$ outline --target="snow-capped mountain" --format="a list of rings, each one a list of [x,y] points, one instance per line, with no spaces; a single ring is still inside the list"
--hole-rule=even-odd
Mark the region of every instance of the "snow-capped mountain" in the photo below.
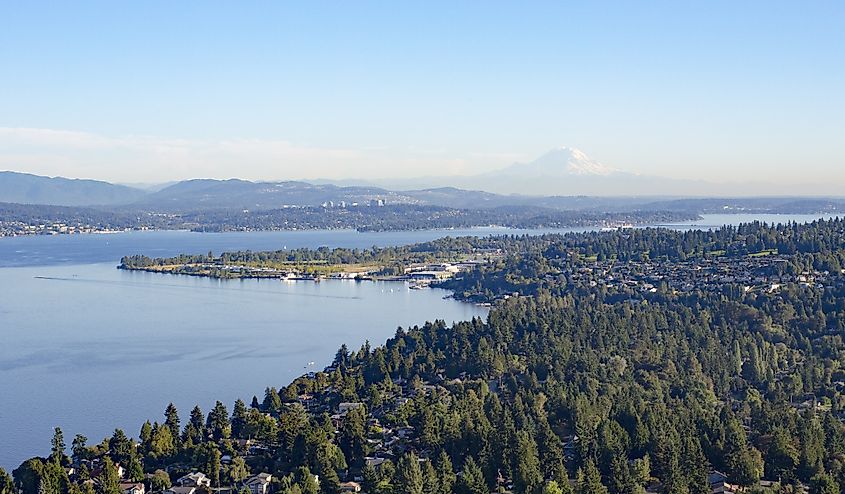
[[[608,176],[621,172],[613,168],[606,166],[591,158],[578,149],[567,147],[561,147],[552,150],[532,161],[527,163],[516,163],[508,167],[491,173],[497,175],[512,175],[512,174],[553,177],[562,176]]]

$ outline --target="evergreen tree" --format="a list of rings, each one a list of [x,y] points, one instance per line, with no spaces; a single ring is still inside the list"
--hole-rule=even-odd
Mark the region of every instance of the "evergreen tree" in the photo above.
[[[800,451],[798,471],[800,479],[807,481],[824,470],[823,460],[825,453],[825,435],[820,422],[814,414],[810,414],[801,418],[799,428]]]
[[[183,448],[190,449],[194,446],[201,444],[208,438],[205,429],[205,418],[199,406],[197,405],[191,410],[189,420],[184,429],[181,438]]]
[[[543,476],[540,470],[540,461],[538,456],[537,445],[533,438],[529,435],[527,431],[522,430],[517,433],[516,457],[515,462],[516,466],[515,471],[514,484],[517,492],[525,494],[533,494],[538,492],[542,488]]]
[[[564,494],[564,492],[558,485],[557,481],[553,480],[545,484],[542,491],[542,494]]]
[[[437,487],[437,494],[452,494],[457,478],[453,468],[453,465],[449,456],[444,450],[441,450],[435,461],[435,469],[437,473],[438,482]]]
[[[138,482],[144,479],[144,475],[143,468],[137,454],[133,451],[126,468],[126,477],[135,482]]]
[[[840,489],[839,485],[831,476],[824,473],[817,473],[810,481],[809,488],[810,486],[810,494],[840,494]]]
[[[632,494],[639,491],[641,487],[636,480],[632,472],[627,459],[623,454],[617,454],[612,460],[610,468],[610,475],[608,479],[608,489],[611,494]]]
[[[205,418],[202,411],[198,405],[194,405],[196,406],[190,411],[189,425],[192,426],[193,430],[198,432],[201,436],[201,441],[194,441],[198,443],[204,441],[207,435],[203,432],[205,428]]]
[[[395,487],[401,492],[408,494],[424,494],[424,487],[422,471],[420,467],[418,457],[412,453],[407,453],[400,458],[397,466]]]
[[[311,472],[307,466],[302,466],[297,469],[295,476],[297,484],[303,494],[318,494],[320,488]]]
[[[373,466],[369,464],[365,464],[362,470],[363,484],[363,490],[368,493],[376,491],[377,487],[381,481],[381,477]]]
[[[427,494],[437,494],[439,490],[439,480],[432,461],[429,460],[422,463],[422,473],[423,485]]]
[[[170,430],[172,438],[176,439],[180,437],[181,430],[180,425],[180,420],[178,415],[178,411],[173,403],[169,403],[165,411],[165,424]]]
[[[152,425],[149,420],[144,422],[141,428],[139,436],[144,451],[149,451],[151,446],[152,434]]]
[[[608,494],[608,490],[606,486],[603,485],[600,473],[595,464],[592,460],[588,460],[585,464],[583,469],[579,471],[577,481],[577,494]]]
[[[348,411],[340,428],[338,439],[338,443],[346,458],[355,463],[364,458],[368,449],[366,440],[365,425],[366,420],[365,411],[359,407]]]
[[[248,411],[244,402],[239,398],[234,404],[231,422],[232,437],[237,438],[242,438],[247,424]]]
[[[79,462],[84,459],[87,459],[89,455],[87,444],[88,438],[85,436],[80,434],[76,434],[72,442],[72,458],[74,462]]]
[[[772,442],[765,458],[766,462],[765,469],[769,477],[781,481],[792,481],[795,477],[795,471],[799,461],[799,453],[792,439],[784,428],[777,428],[774,433],[772,438]]]
[[[96,484],[96,490],[97,494],[123,494],[119,486],[119,479],[117,467],[114,463],[108,460],[104,460],[102,463],[102,468],[101,473]]]
[[[215,405],[208,415],[206,423],[206,429],[212,438],[217,441],[231,436],[231,430],[229,420],[228,412],[223,402],[217,401]]]
[[[55,426],[53,437],[51,441],[51,451],[50,460],[61,465],[66,465],[69,463],[65,452],[66,446],[61,428]]]
[[[700,442],[694,435],[694,430],[686,428],[681,438],[681,468],[686,485],[686,489],[692,494],[710,494],[710,485],[708,479],[709,465],[703,453]]]
[[[236,457],[231,460],[231,462],[226,469],[226,475],[229,485],[234,485],[239,483],[246,479],[249,475],[249,471],[245,461],[242,457]]]
[[[213,487],[220,487],[220,479],[221,461],[222,455],[217,445],[211,442],[201,443],[195,450],[193,461],[201,470],[207,474],[211,481]]]
[[[113,434],[108,443],[109,451],[111,457],[114,462],[119,463],[124,466],[127,466],[134,453],[134,446],[122,429],[115,429]]]
[[[724,454],[727,473],[730,479],[740,485],[748,487],[757,484],[762,473],[762,459],[758,451],[749,446],[745,432],[737,418],[729,417],[725,425],[725,439]]]
[[[467,458],[460,476],[458,478],[455,491],[458,494],[489,494],[490,491],[487,485],[482,470],[471,456]]]
[[[646,455],[644,457],[635,459],[632,464],[632,469],[631,469],[634,482],[641,486],[646,486],[649,482],[651,478],[650,456]]]
[[[282,403],[281,398],[278,393],[275,387],[265,388],[265,395],[264,400],[262,406],[262,410],[269,413],[278,413],[281,409]]]
[[[172,435],[170,426],[155,424],[152,431],[149,450],[149,454],[156,458],[162,458],[175,453],[176,443],[175,439]]]

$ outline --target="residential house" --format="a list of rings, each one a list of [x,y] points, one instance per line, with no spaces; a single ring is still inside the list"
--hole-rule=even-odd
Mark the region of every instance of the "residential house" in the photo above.
[[[125,494],[145,494],[146,490],[144,484],[139,482],[121,482],[119,485],[121,491]]]
[[[366,457],[365,460],[366,465],[372,467],[379,472],[383,464],[388,459],[380,457]]]
[[[176,480],[176,485],[183,487],[210,487],[211,481],[204,473],[200,472],[193,472]]]
[[[344,482],[340,484],[340,493],[361,493],[362,489],[360,484],[356,482]]]
[[[728,478],[726,474],[714,470],[708,475],[708,479],[712,494],[734,494],[735,489],[732,485],[728,483]]]
[[[164,491],[163,494],[195,494],[197,489],[195,486],[172,486],[171,488]]]
[[[268,473],[260,473],[247,479],[244,484],[251,492],[253,494],[268,494],[270,490],[270,486],[272,481],[272,475]]]

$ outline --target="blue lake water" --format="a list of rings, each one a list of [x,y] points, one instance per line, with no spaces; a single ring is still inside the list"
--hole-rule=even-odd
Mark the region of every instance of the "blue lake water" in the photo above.
[[[49,452],[52,427],[62,426],[68,444],[75,433],[83,433],[96,443],[118,426],[136,437],[144,420],[161,420],[164,407],[172,400],[185,418],[195,403],[207,411],[218,398],[230,408],[237,397],[249,401],[253,395],[261,396],[266,386],[283,386],[299,375],[326,366],[343,342],[355,350],[367,339],[377,346],[395,333],[396,328],[440,318],[450,322],[485,315],[486,309],[444,298],[448,294],[440,290],[410,290],[403,284],[342,281],[285,283],[271,280],[217,280],[115,270],[119,257],[135,253],[158,256],[192,253],[330,246],[359,247],[402,245],[446,236],[543,233],[547,231],[481,228],[464,230],[361,233],[350,231],[252,232],[244,233],[136,232],[118,234],[0,238],[0,383],[0,466],[10,470],[29,457]],[[793,216],[729,215],[707,217],[696,226],[704,228],[759,219],[771,222],[810,221],[820,215]],[[681,223],[672,228],[691,228]]]
[[[58,264],[82,264],[102,262],[118,262],[122,256],[130,254],[143,254],[152,257],[164,257],[187,253],[197,254],[212,251],[216,253],[239,250],[251,250],[255,251],[302,248],[333,247],[364,248],[403,245],[427,241],[448,236],[519,234],[538,234],[551,230],[518,230],[494,227],[482,228],[432,230],[397,232],[359,232],[352,230],[339,230],[199,233],[184,231],[148,231],[107,234],[38,236],[28,236],[0,238],[0,267],[53,265]],[[585,231],[585,228],[554,231]]]

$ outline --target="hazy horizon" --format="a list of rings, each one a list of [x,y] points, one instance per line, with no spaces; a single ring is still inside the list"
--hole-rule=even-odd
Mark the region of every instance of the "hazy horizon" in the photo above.
[[[557,146],[576,147],[603,165],[632,174],[728,185],[756,184],[753,193],[830,195],[845,185],[845,110],[842,24],[845,6],[835,2],[795,5],[765,2],[718,2],[688,7],[669,2],[649,4],[567,5],[540,2],[526,7],[506,3],[405,5],[393,9],[377,3],[292,5],[286,4],[220,5],[155,2],[136,5],[102,2],[50,5],[34,2],[6,6],[0,53],[0,168],[28,173],[124,183],[163,183],[186,179],[409,181],[416,178],[470,176],[533,160]]]

